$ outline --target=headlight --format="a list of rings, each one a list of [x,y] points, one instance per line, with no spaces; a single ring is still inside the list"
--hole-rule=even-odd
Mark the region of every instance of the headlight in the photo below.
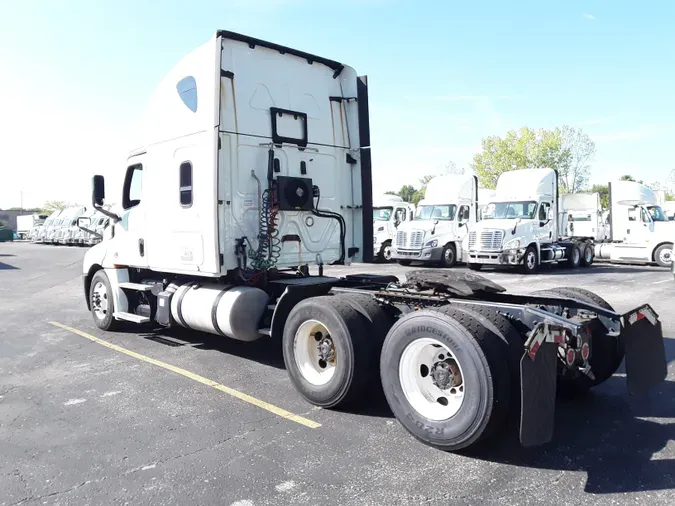
[[[518,249],[519,248],[521,243],[519,238],[515,238],[517,239],[513,239],[506,241],[503,245],[503,249],[508,250],[514,249]]]
[[[426,244],[425,242],[425,247],[437,247],[438,243],[438,240],[436,239],[429,241]]]

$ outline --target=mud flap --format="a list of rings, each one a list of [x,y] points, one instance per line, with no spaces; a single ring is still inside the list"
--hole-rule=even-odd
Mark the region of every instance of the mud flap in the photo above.
[[[557,356],[558,344],[551,342],[543,342],[536,351],[534,358],[526,352],[520,361],[521,392],[520,442],[524,446],[534,446],[546,443],[552,439],[554,430],[557,377]]]
[[[622,317],[623,325],[621,336],[625,344],[625,363],[628,389],[633,393],[643,393],[664,381],[667,375],[667,362],[661,322],[655,312],[648,306],[644,306],[636,310],[631,311]]]

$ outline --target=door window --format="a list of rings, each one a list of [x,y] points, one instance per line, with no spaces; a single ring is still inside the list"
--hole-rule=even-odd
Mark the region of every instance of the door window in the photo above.
[[[129,166],[127,170],[124,183],[122,207],[126,210],[131,208],[139,204],[141,200],[142,188],[142,171],[143,169],[141,164],[136,164],[138,165]]]
[[[470,210],[469,206],[463,205],[464,206],[460,206],[458,214],[458,221],[461,223],[467,222],[469,220],[470,214]]]
[[[539,215],[538,217],[540,221],[546,221],[548,216],[548,211],[551,205],[547,202],[543,202],[540,204],[539,211]]]

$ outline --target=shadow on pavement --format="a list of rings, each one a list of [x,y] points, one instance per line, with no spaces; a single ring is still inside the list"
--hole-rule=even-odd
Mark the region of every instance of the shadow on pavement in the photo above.
[[[138,334],[143,338],[172,347],[189,346],[195,349],[204,350],[212,350],[242,358],[280,369],[285,369],[280,339],[274,340],[268,337],[262,337],[258,340],[253,342],[245,342],[178,327],[168,329],[160,327]],[[138,326],[131,326],[120,330],[121,332],[138,333]]]
[[[0,262],[0,270],[19,270],[19,268],[2,262]]]
[[[675,423],[660,423],[642,418],[675,418],[675,382],[667,382],[647,397],[635,398],[626,392],[624,378],[614,376],[606,384],[614,383],[616,388],[623,389],[624,393],[619,395],[608,395],[592,391],[582,398],[557,404],[555,433],[553,441],[541,447],[525,448],[520,445],[513,430],[502,440],[473,453],[465,452],[467,456],[493,462],[523,467],[565,471],[581,471],[587,473],[585,492],[599,494],[665,490],[675,487],[675,460],[671,458],[653,458],[654,454],[665,448],[668,443],[675,438]]]

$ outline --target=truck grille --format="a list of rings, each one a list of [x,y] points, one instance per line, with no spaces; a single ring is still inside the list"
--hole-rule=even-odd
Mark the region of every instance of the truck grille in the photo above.
[[[469,235],[469,250],[490,251],[500,251],[501,249],[504,232],[500,230],[482,230],[479,235],[476,231],[471,231]]]
[[[398,231],[396,235],[396,248],[413,249],[421,249],[423,244],[424,235],[424,231]]]

